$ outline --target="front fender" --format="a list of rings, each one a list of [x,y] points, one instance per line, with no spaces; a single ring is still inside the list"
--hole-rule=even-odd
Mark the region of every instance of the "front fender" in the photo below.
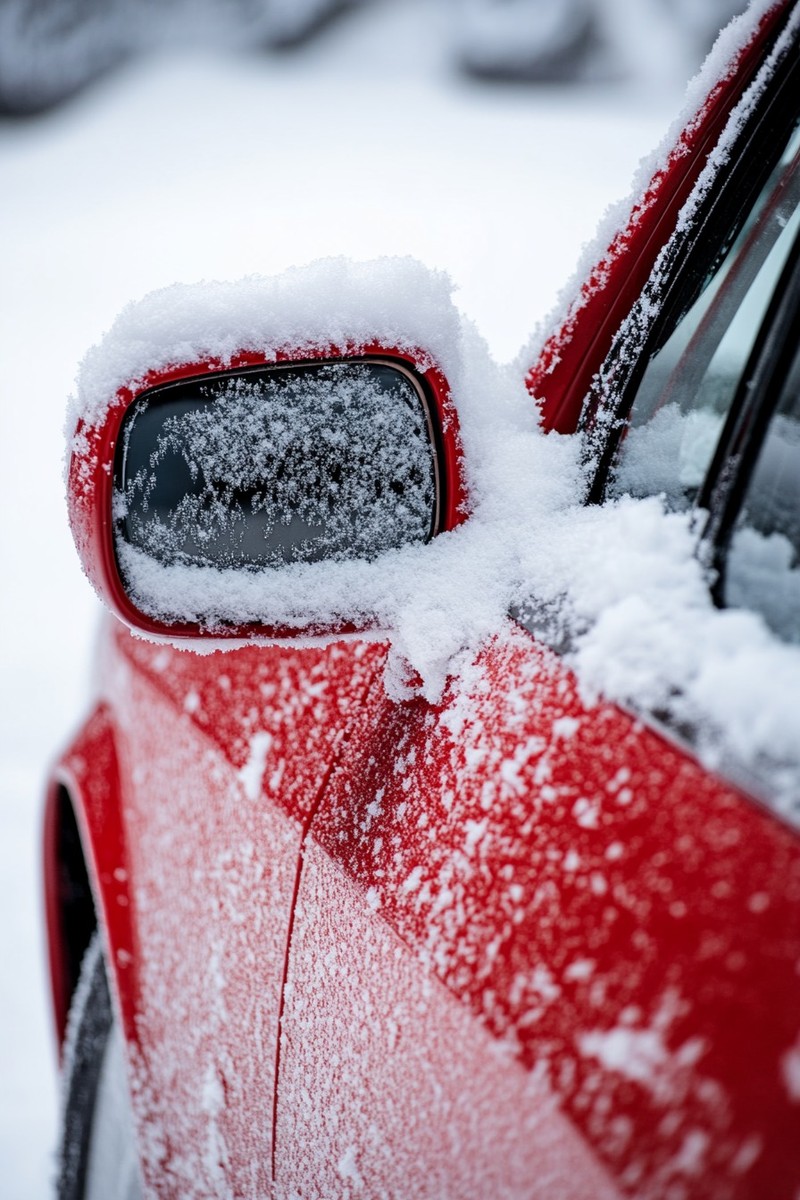
[[[106,703],[99,703],[51,770],[46,794],[43,832],[45,912],[54,1018],[59,1048],[63,1046],[69,1008],[83,952],[94,925],[99,921],[104,934],[106,958],[112,990],[116,992],[125,1030],[132,1031],[136,1000],[136,954],[123,817],[124,791],[119,763],[118,738],[111,710]]]

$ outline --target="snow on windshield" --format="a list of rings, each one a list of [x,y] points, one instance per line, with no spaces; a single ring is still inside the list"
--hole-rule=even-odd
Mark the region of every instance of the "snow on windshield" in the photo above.
[[[684,507],[686,495],[694,494],[702,483],[724,422],[724,416],[716,412],[700,409],[683,413],[676,402],[662,407],[648,423],[629,430],[625,439],[624,450],[615,477],[615,492],[642,496],[663,493],[671,508]]]
[[[797,635],[797,615],[800,611],[800,570],[795,547],[785,535],[775,532],[766,535],[748,525],[735,531],[730,555],[727,578],[726,599],[731,606],[749,606],[755,600],[771,626],[789,641]]]
[[[728,555],[724,584],[724,601],[733,606],[754,608],[763,613],[770,627],[786,641],[800,643],[800,374],[797,361],[785,389],[784,402],[794,406],[794,413],[778,411],[771,421],[748,484]]]

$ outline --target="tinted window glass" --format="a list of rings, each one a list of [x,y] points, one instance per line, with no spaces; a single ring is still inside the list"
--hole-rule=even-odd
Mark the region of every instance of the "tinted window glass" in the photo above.
[[[723,596],[726,604],[754,609],[762,614],[775,632],[787,641],[800,642],[800,356],[798,352],[775,413],[768,428],[745,494],[727,558]]]
[[[628,431],[622,443],[611,482],[613,494],[631,493],[636,496],[664,493],[671,507],[682,508],[692,505],[704,480],[726,418],[800,220],[800,129],[795,131],[778,165],[727,255],[708,278],[700,294],[661,349],[651,358],[634,402]]]
[[[428,411],[421,390],[406,371],[380,363],[333,363],[251,370],[158,388],[133,405],[125,420],[116,476],[115,512],[118,552],[124,561],[120,542],[162,564],[255,568],[327,558],[371,557],[409,542],[426,541],[435,530],[437,496],[436,463]]]

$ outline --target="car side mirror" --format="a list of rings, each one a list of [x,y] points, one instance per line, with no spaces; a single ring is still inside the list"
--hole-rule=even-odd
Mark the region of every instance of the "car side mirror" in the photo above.
[[[215,358],[167,366],[119,388],[99,421],[79,420],[69,467],[68,501],[73,532],[87,574],[108,606],[131,627],[147,634],[173,637],[266,638],[357,631],[374,623],[368,618],[320,620],[302,598],[326,583],[325,565],[363,563],[426,542],[464,519],[457,425],[445,377],[426,351],[391,348],[375,342],[338,352],[335,347],[285,349],[277,356],[241,350],[226,365]]]

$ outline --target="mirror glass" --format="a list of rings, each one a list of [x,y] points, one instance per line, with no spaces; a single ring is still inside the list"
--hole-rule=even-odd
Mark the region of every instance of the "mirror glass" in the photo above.
[[[254,569],[327,559],[371,558],[408,543],[428,541],[437,528],[437,464],[430,413],[422,386],[409,371],[384,361],[350,361],[245,369],[154,388],[133,403],[123,422],[115,470],[114,515],[117,557],[124,562],[126,545],[164,566],[185,565]]]

